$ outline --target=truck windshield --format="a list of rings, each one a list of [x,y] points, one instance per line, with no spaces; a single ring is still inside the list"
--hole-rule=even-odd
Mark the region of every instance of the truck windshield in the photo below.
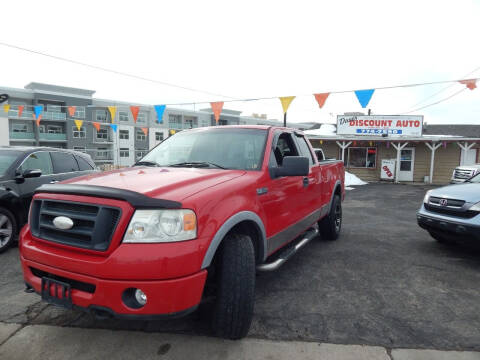
[[[227,169],[260,170],[268,131],[260,129],[242,129],[238,128],[220,129],[205,128],[180,132],[168,138],[156,147],[137,163],[141,165],[149,165],[164,166],[222,168]]]
[[[18,151],[6,150],[0,150],[0,176],[3,176],[7,170],[12,164],[19,156],[22,153]]]
[[[480,183],[480,173],[467,180],[467,181],[473,183]]]

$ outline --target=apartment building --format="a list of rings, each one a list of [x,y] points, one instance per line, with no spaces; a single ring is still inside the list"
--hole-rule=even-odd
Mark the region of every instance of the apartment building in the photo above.
[[[16,88],[0,87],[0,93],[9,95],[8,103],[10,108],[7,114],[0,106],[0,145],[25,146],[47,146],[61,148],[68,148],[88,153],[98,166],[109,165],[130,166],[143,156],[152,148],[172,134],[186,129],[216,125],[213,113],[210,108],[196,111],[166,107],[162,123],[157,122],[157,115],[152,105],[142,105],[105,99],[94,98],[95,90],[90,90],[31,82],[22,89]],[[242,116],[240,111],[223,109],[218,125],[241,125],[245,124],[282,125],[279,121],[269,120],[264,117],[250,117]],[[40,127],[33,120],[33,106],[41,105],[43,109]],[[130,108],[131,104],[141,107],[135,123]],[[115,106],[116,110],[113,121],[108,106]],[[298,128],[309,128],[312,124],[294,124]],[[71,117],[68,110],[69,106],[75,106],[75,113]],[[79,130],[74,120],[84,120]],[[18,106],[24,105],[24,111],[19,115]],[[93,125],[93,121],[100,124],[98,130]],[[116,131],[111,127],[112,122],[117,126]]]

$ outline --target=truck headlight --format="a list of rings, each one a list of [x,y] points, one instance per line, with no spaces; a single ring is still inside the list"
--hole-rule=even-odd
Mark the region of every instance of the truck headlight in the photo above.
[[[469,210],[474,211],[480,212],[480,202],[479,202],[475,204],[471,207],[470,208]]]
[[[136,210],[130,222],[123,240],[124,243],[155,243],[172,242],[190,240],[196,238],[196,214],[191,210],[183,209],[177,210]]]
[[[430,190],[426,192],[423,202],[427,204],[428,204],[430,196],[431,190]]]

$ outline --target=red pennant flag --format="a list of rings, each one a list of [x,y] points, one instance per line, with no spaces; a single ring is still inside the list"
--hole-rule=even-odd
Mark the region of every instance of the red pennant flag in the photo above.
[[[320,108],[322,108],[324,106],[325,102],[328,97],[330,93],[320,93],[318,94],[314,94],[314,96],[317,101]]]
[[[137,121],[137,119],[140,108],[139,106],[130,106],[130,108],[135,124]]]
[[[36,121],[37,126],[41,125],[40,124],[40,122],[42,118],[42,114],[39,115],[38,118],[35,119],[35,114],[33,114],[33,116]]]
[[[225,102],[211,102],[210,104],[213,112],[216,123],[220,122],[219,121],[220,115],[221,114],[224,103]]]
[[[69,106],[68,109],[69,116],[72,117],[74,116],[76,110],[76,106]]]
[[[146,136],[147,136],[148,132],[148,128],[144,127],[145,128],[141,128],[141,129]]]
[[[100,126],[101,126],[99,122],[93,122],[93,126],[96,128],[97,132],[100,130]]]
[[[458,81],[462,84],[467,85],[465,86],[471,90],[474,90],[476,87],[476,83],[477,79],[471,79],[467,80],[464,80]]]
[[[22,113],[24,109],[24,105],[19,105],[18,108],[18,117],[21,117]]]

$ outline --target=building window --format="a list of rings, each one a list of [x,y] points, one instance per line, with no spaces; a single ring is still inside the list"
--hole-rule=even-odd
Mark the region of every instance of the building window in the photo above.
[[[169,114],[168,116],[170,129],[171,128],[176,129],[182,129],[182,117],[181,115]]]
[[[96,153],[96,157],[99,158],[107,159],[108,157],[108,149],[106,148],[98,148]]]
[[[73,149],[74,151],[78,151],[81,152],[86,153],[86,148],[85,146],[81,147],[83,146],[74,146]]]
[[[120,130],[119,133],[119,138],[121,139],[128,140],[129,138],[129,131],[127,130]]]
[[[95,117],[97,122],[106,122],[107,120],[107,114],[106,110],[96,110],[95,115],[96,113],[96,117]]]
[[[97,139],[106,140],[108,140],[108,130],[105,128],[100,128],[96,135]]]
[[[129,149],[127,148],[120,148],[120,157],[126,158],[124,157],[129,157]]]
[[[85,127],[80,127],[80,131],[76,126],[73,129],[73,138],[85,138],[86,136],[86,132]]]
[[[118,115],[119,117],[119,121],[129,121],[129,119],[128,112],[123,111],[119,111]]]
[[[137,122],[140,123],[145,123],[146,121],[146,114],[142,112],[139,112],[137,118]]]
[[[61,106],[59,105],[55,105],[47,104],[47,111],[50,112],[54,112],[58,113],[61,112]]]
[[[146,136],[142,130],[141,129],[137,129],[136,132],[136,140],[140,141],[144,141],[146,140]]]
[[[81,118],[84,119],[85,117],[85,107],[79,106],[77,106],[74,113],[73,117],[77,118]]]
[[[144,157],[148,152],[148,150],[144,149],[146,150],[136,150],[136,159],[138,160]]]
[[[158,141],[163,141],[164,137],[163,132],[155,132],[155,140]]]
[[[193,128],[198,127],[198,119],[197,117],[189,116],[185,116],[184,119],[185,123],[185,127],[188,128]]]
[[[40,125],[39,128],[39,133],[45,133],[45,125]]]
[[[376,161],[377,147],[349,147],[347,153],[346,166],[356,168],[376,168]]]
[[[48,125],[47,128],[47,132],[50,134],[63,134],[63,128],[61,126],[53,125]]]
[[[12,132],[16,132],[25,133],[29,132],[28,129],[29,131],[27,124],[12,124]]]
[[[221,126],[228,125],[228,121],[223,119],[219,119],[218,125],[223,125]]]

